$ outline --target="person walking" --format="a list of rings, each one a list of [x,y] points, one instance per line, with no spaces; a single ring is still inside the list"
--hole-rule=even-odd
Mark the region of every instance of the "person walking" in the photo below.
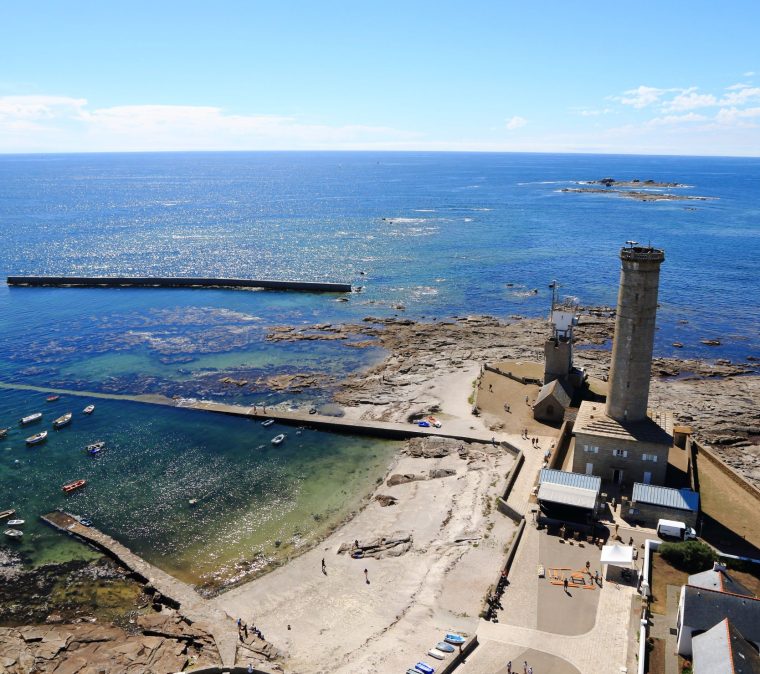
[[[528,666],[527,661],[528,660],[524,661],[524,674],[528,674]]]
[[[326,569],[326,565],[325,558],[322,558],[321,565],[322,573],[325,575],[327,575]]]
[[[370,584],[370,582],[368,578],[368,569],[366,568],[365,567],[364,572],[366,584]]]
[[[247,669],[247,673],[249,674],[253,674],[253,668],[252,664],[249,663]]]
[[[507,664],[507,674],[512,674],[512,663],[510,659]]]
[[[563,585],[565,593],[569,594],[568,589],[568,579],[566,578],[564,578]]]

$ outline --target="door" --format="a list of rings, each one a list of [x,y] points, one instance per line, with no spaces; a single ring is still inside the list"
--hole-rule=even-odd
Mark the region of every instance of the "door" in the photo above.
[[[593,475],[593,463],[586,463],[586,475]]]
[[[622,483],[623,471],[620,469],[613,469],[613,483],[618,484],[618,485]]]
[[[650,472],[644,472],[643,479],[643,483],[646,484],[650,484],[651,482],[652,477],[652,473]]]

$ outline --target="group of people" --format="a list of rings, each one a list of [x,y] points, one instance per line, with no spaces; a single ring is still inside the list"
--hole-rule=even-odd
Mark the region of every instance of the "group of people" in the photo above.
[[[486,611],[485,619],[489,621],[498,622],[497,610],[503,609],[501,602],[501,598],[508,583],[507,573],[505,568],[502,572],[495,591],[493,594],[489,594],[486,600],[488,607]]]
[[[248,638],[249,632],[254,635],[260,639],[264,640],[264,637],[261,631],[254,625],[249,628],[247,624],[241,618],[237,618],[237,623],[238,633],[240,641],[243,641]]]
[[[533,668],[529,666],[526,659],[523,666],[523,674],[533,674]],[[516,670],[513,670],[512,665],[511,659],[507,664],[507,674],[517,674]]]

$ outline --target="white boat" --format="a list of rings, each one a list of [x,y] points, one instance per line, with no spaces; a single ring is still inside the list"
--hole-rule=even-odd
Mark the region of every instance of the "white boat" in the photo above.
[[[12,538],[19,538],[23,536],[23,532],[19,530],[15,529],[6,529],[4,532],[5,535]]]
[[[100,453],[105,447],[105,441],[100,441],[86,446],[86,451],[92,455],[96,455]]]
[[[27,425],[31,423],[35,422],[42,418],[42,412],[37,412],[24,417],[20,421],[20,425]]]
[[[72,418],[72,413],[68,412],[53,421],[53,425],[55,429],[61,428],[67,425],[71,422]]]
[[[42,432],[26,438],[26,445],[33,445],[41,443],[45,441],[48,435],[48,431],[42,431]]]
[[[279,434],[273,438],[271,442],[273,445],[277,445],[281,444],[284,440],[285,438],[285,434]]]
[[[10,517],[16,513],[16,509],[8,509],[6,510],[0,511],[0,520],[3,519]]]
[[[264,427],[272,426],[271,425],[275,423],[273,422],[276,420],[272,419],[268,419],[260,423]]]
[[[83,413],[88,415],[92,413],[95,409],[95,407],[92,403],[83,409]]]
[[[15,519],[7,521],[7,524],[12,527],[15,526],[20,526],[25,524],[25,520],[21,519]]]

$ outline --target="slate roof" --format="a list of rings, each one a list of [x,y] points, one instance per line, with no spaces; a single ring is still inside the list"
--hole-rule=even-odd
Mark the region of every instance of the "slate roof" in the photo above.
[[[760,643],[760,599],[724,592],[686,585],[684,591],[684,605],[682,619],[682,624],[694,630],[700,630],[707,631],[726,618],[736,627],[747,640],[756,643]]]
[[[731,672],[735,674],[760,674],[760,654],[746,639],[730,620],[726,618],[707,631],[693,638],[692,643],[692,662],[694,674],[715,674],[723,672]]]
[[[740,583],[732,578],[724,569],[720,568],[716,569],[715,568],[688,576],[688,585],[701,588],[752,597],[753,593]]]
[[[699,509],[699,494],[687,488],[677,489],[641,483],[634,483],[631,499],[632,502],[640,502],[672,508],[697,512]]]
[[[606,408],[603,403],[583,401],[579,409],[573,429],[575,434],[593,435],[615,439],[644,442],[672,446],[672,436],[673,422],[671,413],[663,410],[650,410],[648,418],[640,421],[622,423],[606,415]]]
[[[534,406],[538,405],[548,397],[553,396],[557,403],[564,408],[566,408],[570,405],[571,397],[559,379],[556,379],[542,386],[536,399]]]

